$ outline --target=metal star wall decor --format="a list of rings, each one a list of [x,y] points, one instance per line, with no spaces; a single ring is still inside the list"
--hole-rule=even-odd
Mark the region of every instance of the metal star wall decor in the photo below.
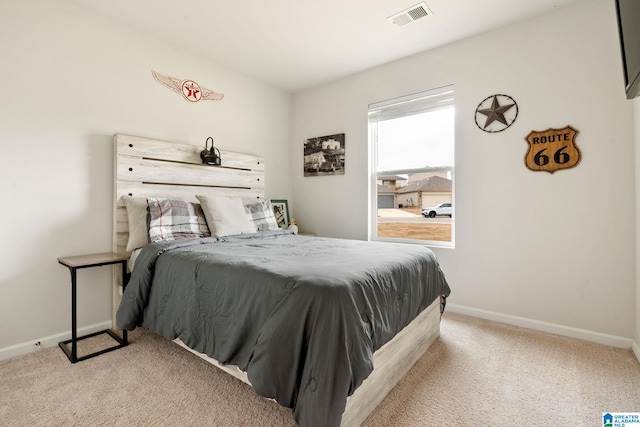
[[[518,107],[514,99],[507,95],[497,94],[485,98],[478,106],[475,113],[475,122],[480,129],[486,132],[493,133],[500,132],[506,129],[514,123],[518,114]]]
[[[201,86],[197,83],[191,80],[181,80],[177,78],[166,75],[163,75],[152,70],[153,77],[161,84],[177,93],[182,95],[187,101],[193,102],[197,102],[201,100],[222,100],[225,94],[220,94]]]

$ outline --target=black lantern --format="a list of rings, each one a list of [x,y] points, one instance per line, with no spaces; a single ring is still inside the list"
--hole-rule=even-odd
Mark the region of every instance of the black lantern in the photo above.
[[[208,137],[205,143],[205,148],[200,154],[203,164],[214,165],[218,166],[221,165],[221,157],[219,149],[214,147],[214,141],[212,137]],[[211,147],[209,150],[208,145],[210,139],[211,141]]]

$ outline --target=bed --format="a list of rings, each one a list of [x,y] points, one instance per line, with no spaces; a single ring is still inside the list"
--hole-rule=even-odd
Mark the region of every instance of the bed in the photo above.
[[[139,325],[174,341],[253,387],[256,392],[292,409],[293,417],[300,426],[359,425],[438,337],[440,317],[449,288],[432,251],[419,246],[299,236],[272,226],[263,209],[270,206],[264,196],[264,161],[261,157],[221,151],[223,167],[210,167],[199,164],[199,147],[119,134],[115,136],[114,231],[114,252],[124,252],[132,248],[131,241],[140,227],[130,220],[132,198],[148,201],[148,235],[160,237],[136,250],[135,266],[124,294],[120,274],[114,274],[114,328],[131,330]],[[168,219],[155,211],[167,212],[165,203],[180,205],[192,220],[186,238],[172,239]],[[243,208],[260,206],[255,215],[232,215],[238,223],[231,227],[223,217],[236,209],[240,200]],[[253,229],[245,223],[253,221]]]

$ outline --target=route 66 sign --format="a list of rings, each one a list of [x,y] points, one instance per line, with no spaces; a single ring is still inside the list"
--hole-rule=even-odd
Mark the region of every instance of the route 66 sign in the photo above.
[[[545,131],[533,131],[524,139],[529,143],[529,148],[525,156],[525,163],[528,168],[534,171],[545,171],[552,173],[560,169],[566,169],[575,167],[581,161],[581,153],[575,142],[576,137],[579,131],[569,125],[561,129],[555,129],[551,128]]]

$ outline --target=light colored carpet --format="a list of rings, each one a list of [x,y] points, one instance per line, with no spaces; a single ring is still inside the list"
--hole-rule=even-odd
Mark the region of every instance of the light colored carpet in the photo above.
[[[592,426],[601,425],[602,412],[640,411],[640,365],[631,351],[555,336],[445,312],[439,338],[428,352],[364,423],[366,427],[456,425]],[[72,365],[57,346],[0,362],[0,425],[8,426],[295,426],[289,410],[256,395],[249,387],[174,344],[149,332],[139,329],[132,333],[130,346]],[[99,338],[85,346],[104,345]]]

